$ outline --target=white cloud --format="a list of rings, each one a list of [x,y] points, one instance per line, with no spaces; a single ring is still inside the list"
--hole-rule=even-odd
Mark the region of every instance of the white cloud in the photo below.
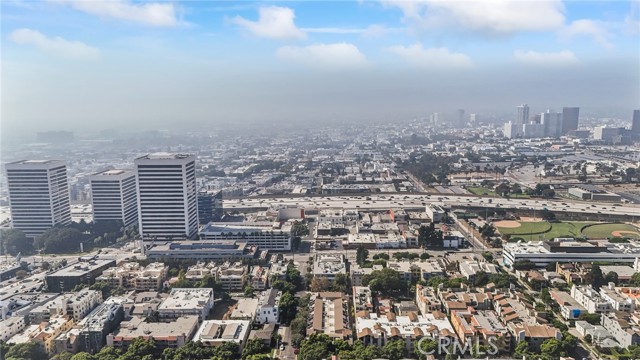
[[[315,44],[303,47],[297,46],[288,46],[280,47],[277,51],[277,57],[283,60],[295,62],[312,67],[336,69],[339,68],[354,68],[368,65],[366,57],[355,45],[348,43],[334,43],[330,44]]]
[[[417,43],[410,46],[403,46],[399,45],[388,48],[389,51],[402,57],[408,62],[416,66],[439,69],[446,68],[471,68],[473,64],[470,58],[466,54],[460,53],[455,53],[450,51],[446,48],[424,48],[421,43]]]
[[[398,7],[403,13],[406,20],[419,26],[424,27],[459,26],[465,29],[500,34],[507,34],[522,31],[541,31],[557,29],[563,25],[565,20],[563,3],[559,0],[519,1],[507,0],[444,1],[440,0],[419,0],[415,1],[397,0],[382,0],[383,5],[390,7]]]
[[[140,23],[147,25],[163,27],[172,27],[178,25],[178,21],[175,6],[170,3],[148,3],[138,4],[125,0],[53,0],[53,1],[69,5],[75,9],[89,14]]]
[[[246,29],[256,36],[269,38],[282,39],[302,39],[306,38],[305,32],[299,29],[294,23],[295,15],[293,10],[285,7],[269,6],[269,7],[259,7],[259,17],[257,21],[253,21],[237,16],[231,20],[232,22]]]
[[[14,31],[9,35],[9,39],[17,44],[26,45],[32,45],[45,52],[57,56],[66,58],[87,60],[100,58],[100,51],[96,48],[92,47],[78,41],[71,41],[58,37],[48,37],[38,31],[26,28],[22,28]]]
[[[516,50],[514,56],[516,60],[526,65],[541,66],[567,66],[579,64],[579,61],[573,52],[566,50],[555,52],[546,52],[548,53],[532,51]]]
[[[565,38],[571,38],[577,36],[590,36],[599,44],[608,49],[612,48],[614,46],[607,40],[610,35],[604,24],[601,22],[588,19],[573,20],[573,22],[560,30],[560,35]]]

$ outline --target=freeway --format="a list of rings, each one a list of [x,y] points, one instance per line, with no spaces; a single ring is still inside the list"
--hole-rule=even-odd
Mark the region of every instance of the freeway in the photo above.
[[[640,205],[630,204],[615,204],[564,199],[543,199],[539,198],[523,199],[510,199],[465,195],[408,193],[406,194],[373,194],[346,196],[327,195],[317,196],[308,195],[303,197],[286,197],[227,199],[223,200],[224,210],[239,210],[266,209],[272,206],[297,206],[307,209],[345,208],[350,209],[373,210],[383,210],[391,208],[421,209],[430,204],[458,208],[496,208],[538,211],[545,209],[556,212],[565,212],[592,216],[593,221],[601,215],[629,216],[633,222],[640,218]]]

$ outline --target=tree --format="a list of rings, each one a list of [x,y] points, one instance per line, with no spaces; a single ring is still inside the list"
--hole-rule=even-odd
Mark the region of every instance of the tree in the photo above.
[[[49,358],[40,345],[32,341],[29,342],[12,345],[5,355],[6,355],[6,359],[17,359],[40,360],[45,360]]]
[[[600,324],[601,319],[601,315],[599,314],[583,313],[579,315],[579,320],[585,321],[593,325],[597,325]]]
[[[291,234],[295,237],[299,237],[306,236],[309,234],[309,230],[307,225],[298,221],[295,221],[291,228]]]
[[[60,253],[75,252],[79,251],[80,243],[87,240],[87,236],[77,229],[69,227],[55,227],[46,231],[42,234],[36,237],[35,244],[37,247],[42,249],[47,253]]]
[[[414,343],[414,352],[418,357],[419,360],[426,360],[428,354],[435,354],[438,349],[438,342],[431,338],[425,338],[424,340],[416,341]]]
[[[16,229],[4,229],[0,231],[0,254],[9,254],[14,256],[20,253],[23,255],[29,255],[34,253],[33,241],[31,239],[27,238],[23,231]]]
[[[420,255],[420,259],[425,260],[429,259],[430,257],[429,253],[425,252]]]
[[[75,354],[73,354],[69,352],[63,352],[54,356],[51,360],[71,360],[74,355]]]
[[[549,221],[554,221],[556,218],[556,214],[551,211],[547,209],[543,209],[540,213],[541,218],[544,220]]]
[[[356,256],[356,263],[361,266],[362,266],[366,263],[369,252],[368,250],[363,247],[365,246],[360,245],[357,247]]]
[[[294,296],[290,292],[286,292],[282,294],[279,305],[279,309],[281,318],[281,323],[288,324],[292,321],[296,314],[297,302]]]
[[[405,357],[407,354],[405,340],[391,340],[386,343],[382,349],[382,353],[387,359],[392,360],[399,360]]]
[[[71,360],[95,360],[95,357],[92,355],[86,352],[79,352],[72,356]]]
[[[591,269],[585,278],[586,282],[587,283],[592,285],[594,289],[599,290],[599,289],[605,282],[605,280],[601,269],[599,265],[593,264],[595,265],[592,265]]]
[[[605,276],[604,283],[605,284],[613,283],[617,285],[619,282],[619,277],[617,273],[612,271],[611,271]]]
[[[329,290],[331,287],[331,283],[327,278],[323,277],[314,277],[311,282],[310,289],[314,292],[320,292]]]
[[[27,277],[28,275],[27,271],[23,270],[18,270],[16,273],[16,278],[20,280],[21,280]]]
[[[592,342],[592,336],[590,334],[586,334],[588,335],[585,335],[584,339],[587,344],[591,344]]]
[[[560,356],[562,350],[562,346],[561,342],[556,339],[547,339],[541,344],[540,348],[541,354],[550,357],[555,358]]]
[[[254,288],[250,285],[246,285],[244,289],[244,296],[247,297],[253,297],[254,293]]]
[[[242,359],[247,359],[254,355],[261,354],[269,352],[269,347],[265,346],[261,339],[251,339],[246,342],[243,348],[242,355]]]
[[[524,340],[518,342],[515,348],[514,353],[517,357],[521,357],[529,355],[529,344],[525,341]]]
[[[339,273],[341,274],[336,274],[331,286],[332,291],[347,293],[348,287],[349,289],[348,282],[348,278],[346,274]]]
[[[298,359],[303,360],[320,360],[325,359],[330,357],[330,347],[331,339],[328,335],[324,334],[312,334],[306,339],[302,341],[300,348]]]
[[[107,346],[102,348],[99,352],[94,355],[96,359],[97,360],[118,360],[118,359],[121,355],[121,350],[115,348],[111,346]]]
[[[381,270],[376,270],[369,274],[363,275],[363,285],[368,286],[375,292],[387,296],[404,294],[407,289],[407,284],[402,279],[397,271],[389,268],[384,268]]]
[[[512,266],[514,270],[530,270],[536,268],[535,263],[525,259],[526,260],[519,260],[515,262],[514,262]]]

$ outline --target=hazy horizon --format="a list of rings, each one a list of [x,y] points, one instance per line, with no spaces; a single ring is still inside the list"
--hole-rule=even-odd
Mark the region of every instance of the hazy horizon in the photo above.
[[[316,2],[158,2],[88,2],[65,0],[44,2],[2,1],[2,137],[42,130],[96,131],[107,128],[134,130],[224,124],[262,123],[294,123],[390,121],[428,116],[434,112],[448,112],[458,108],[483,115],[508,114],[520,103],[529,103],[533,112],[579,105],[583,113],[608,112],[631,118],[631,110],[640,107],[640,27],[638,2],[570,2],[552,1],[522,2],[484,1],[450,2],[425,1],[339,2],[328,5]]]

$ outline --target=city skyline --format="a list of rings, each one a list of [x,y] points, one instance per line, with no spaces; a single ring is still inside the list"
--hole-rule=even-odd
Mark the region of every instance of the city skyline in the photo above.
[[[249,3],[215,2],[138,3],[123,0],[109,3],[65,1],[43,2],[2,2],[3,86],[3,132],[34,131],[40,129],[78,128],[95,129],[102,122],[135,129],[240,122],[394,121],[463,108],[470,113],[501,112],[521,102],[558,110],[565,106],[578,106],[585,111],[603,109],[626,112],[638,107],[640,93],[638,67],[638,2],[570,2],[550,1],[509,3],[484,1],[458,2],[340,2],[327,5],[316,2]]]

